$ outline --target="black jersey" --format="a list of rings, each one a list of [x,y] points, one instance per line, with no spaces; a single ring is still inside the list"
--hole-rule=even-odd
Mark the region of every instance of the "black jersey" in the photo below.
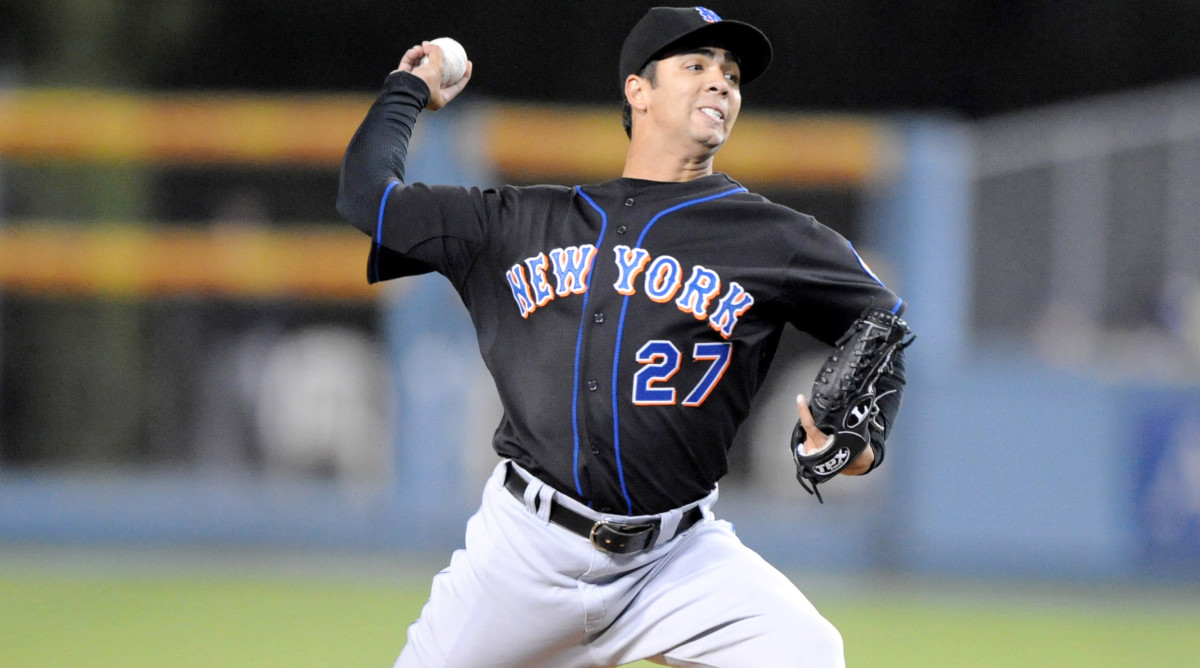
[[[551,485],[603,512],[632,515],[661,512],[702,498],[728,470],[727,451],[766,374],[787,322],[830,344],[869,306],[900,312],[904,303],[873,275],[846,239],[808,216],[773,203],[720,173],[677,184],[625,178],[577,187],[542,186],[481,189],[403,183],[404,162],[413,124],[430,95],[423,81],[408,73],[394,73],[350,144],[343,165],[339,212],[373,238],[367,276],[372,282],[437,270],[451,280],[471,316],[483,358],[498,388],[504,411],[493,447]]]

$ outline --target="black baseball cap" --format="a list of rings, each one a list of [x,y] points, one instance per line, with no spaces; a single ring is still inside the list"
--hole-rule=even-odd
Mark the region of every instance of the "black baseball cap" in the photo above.
[[[672,52],[695,47],[713,46],[726,49],[737,56],[743,85],[756,78],[769,66],[772,55],[771,43],[760,30],[744,22],[722,20],[715,12],[703,7],[654,7],[649,10],[630,31],[623,44],[620,60],[620,80],[622,86],[629,75],[638,73],[648,63]]]

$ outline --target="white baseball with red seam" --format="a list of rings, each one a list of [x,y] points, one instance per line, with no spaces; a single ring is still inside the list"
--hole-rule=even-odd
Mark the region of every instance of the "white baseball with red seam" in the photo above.
[[[463,46],[453,38],[447,37],[440,37],[429,41],[440,47],[443,53],[443,65],[441,83],[443,87],[455,83],[465,75],[467,66],[467,55]],[[424,66],[429,60],[428,56],[423,56],[419,64]]]

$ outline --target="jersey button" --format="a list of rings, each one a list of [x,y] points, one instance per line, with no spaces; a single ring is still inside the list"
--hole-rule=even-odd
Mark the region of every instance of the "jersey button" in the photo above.
[[[624,202],[624,206],[630,207],[634,205],[634,199],[632,198],[627,198]]]
[[[628,228],[624,225],[619,225],[616,229],[617,233],[622,235],[626,233]]]
[[[594,315],[594,322],[598,324],[604,322],[604,314],[600,312],[596,312]]]
[[[596,391],[598,388],[598,382],[595,380],[587,380],[587,387],[589,391]]]
[[[591,448],[591,452],[593,455],[597,455],[600,453],[600,449],[596,445],[592,445]]]

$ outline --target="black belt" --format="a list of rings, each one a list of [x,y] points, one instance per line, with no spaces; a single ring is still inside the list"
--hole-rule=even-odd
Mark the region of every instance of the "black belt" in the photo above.
[[[550,521],[588,540],[596,547],[612,553],[627,554],[643,551],[653,546],[661,530],[660,521],[656,519],[634,524],[626,524],[594,520],[552,500],[549,516]],[[506,467],[504,486],[519,500],[524,501],[524,494],[529,483],[510,465]],[[704,518],[703,511],[698,507],[693,507],[683,513],[676,530],[677,535],[687,530]]]

